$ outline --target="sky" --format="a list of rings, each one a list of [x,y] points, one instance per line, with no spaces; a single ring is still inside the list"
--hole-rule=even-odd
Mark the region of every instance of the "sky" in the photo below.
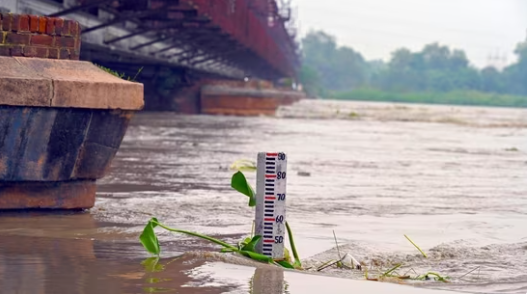
[[[389,60],[391,53],[396,49],[405,47],[413,51],[419,51],[427,44],[435,42],[454,48],[464,50],[472,64],[479,68],[492,64],[500,68],[517,60],[513,52],[517,43],[525,40],[527,33],[527,0],[521,0],[323,0],[290,0],[294,10],[295,22],[300,38],[311,30],[322,30],[335,37],[339,46],[348,46],[360,52],[367,60],[378,59]]]

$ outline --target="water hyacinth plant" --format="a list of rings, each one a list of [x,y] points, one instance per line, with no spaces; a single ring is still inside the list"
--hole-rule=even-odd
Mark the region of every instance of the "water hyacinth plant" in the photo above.
[[[245,238],[237,244],[229,244],[221,240],[205,235],[189,231],[169,227],[163,224],[156,218],[151,218],[148,222],[139,238],[145,249],[153,255],[160,256],[161,248],[158,239],[155,233],[155,228],[158,227],[174,233],[179,233],[203,239],[218,245],[222,246],[221,252],[226,253],[236,253],[256,261],[276,265],[284,268],[295,269],[302,269],[302,265],[295,246],[292,231],[287,221],[286,226],[291,248],[294,258],[294,262],[292,262],[288,251],[285,247],[285,260],[275,260],[268,256],[256,252],[256,246],[263,236],[257,235],[253,236],[252,232],[250,237]],[[245,176],[240,170],[245,170],[254,171],[255,168],[245,161],[238,161],[230,167],[238,171],[232,175],[231,182],[231,187],[249,198],[248,207],[256,207],[256,195],[254,190],[248,182]]]
[[[190,231],[169,227],[161,223],[157,218],[153,217],[148,222],[139,238],[141,243],[148,252],[156,256],[153,258],[157,261],[161,252],[161,247],[155,232],[155,228],[161,228],[171,232],[178,233],[206,240],[222,247],[220,252],[238,254],[255,261],[275,265],[284,268],[302,270],[308,270],[312,268],[304,269],[295,246],[293,233],[289,224],[286,220],[285,224],[291,249],[294,260],[292,262],[289,249],[284,247],[284,260],[275,260],[268,256],[256,252],[256,246],[263,236],[251,234],[236,244],[230,244],[216,238]],[[416,273],[414,277],[404,274],[400,275],[397,271],[403,267],[403,264],[396,264],[392,267],[380,273],[378,277],[372,277],[368,275],[368,269],[365,265],[358,262],[354,257],[347,253],[343,256],[341,255],[335,232],[333,234],[338,254],[338,260],[330,260],[315,268],[316,271],[321,271],[330,267],[336,267],[340,269],[359,270],[364,270],[364,276],[366,280],[375,281],[381,281],[387,278],[394,278],[402,280],[410,279],[413,280],[433,280],[447,283],[450,277],[441,275],[435,272],[429,272],[420,275]],[[231,179],[231,188],[248,197],[248,207],[256,207],[256,194],[243,173],[242,170],[251,172],[256,170],[256,166],[252,162],[244,160],[240,160],[231,165],[231,169],[236,170]],[[403,236],[419,251],[424,258],[427,258],[427,254],[406,235]],[[349,258],[352,260],[350,265],[344,264],[343,259]]]

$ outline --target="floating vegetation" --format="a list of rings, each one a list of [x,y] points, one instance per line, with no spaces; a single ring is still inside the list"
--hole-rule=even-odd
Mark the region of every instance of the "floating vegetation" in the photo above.
[[[517,152],[520,150],[518,148],[514,147],[510,148],[506,148],[505,151],[513,152]]]
[[[154,230],[157,226],[168,231],[178,233],[203,239],[223,247],[221,250],[222,253],[236,253],[256,261],[264,263],[273,264],[284,268],[295,269],[302,269],[302,264],[295,246],[293,234],[288,222],[286,221],[286,226],[290,244],[294,259],[292,263],[287,247],[285,251],[285,260],[275,260],[271,257],[256,252],[256,245],[263,236],[257,235],[253,236],[252,232],[250,237],[245,238],[237,244],[233,245],[212,237],[194,232],[168,227],[160,222],[155,217],[150,219],[139,238],[145,249],[152,254],[159,256],[161,251],[159,242]],[[231,188],[250,198],[247,206],[252,207],[256,206],[256,200],[254,190],[248,182],[245,176],[241,171],[237,171],[231,178]]]
[[[230,167],[231,170],[242,171],[256,171],[257,168],[255,163],[252,161],[244,159],[242,159],[234,162]]]
[[[304,171],[298,171],[297,174],[299,176],[307,177],[311,176],[311,173]]]
[[[425,258],[427,258],[427,256],[413,241],[406,235],[404,235],[406,239],[416,247]]]
[[[400,274],[397,270],[403,267],[403,263],[397,263],[392,267],[380,273],[378,277],[370,277],[368,274],[368,268],[365,269],[365,279],[372,281],[379,281],[388,279],[407,280],[414,280],[419,281],[432,280],[440,282],[447,282],[451,278],[448,276],[444,276],[440,274],[435,272],[429,271],[424,274],[419,274],[412,268],[403,274]],[[425,252],[406,235],[403,235],[421,254],[424,258],[428,258]],[[411,270],[416,276],[407,275]],[[469,275],[472,271],[462,276]]]
[[[198,238],[208,241],[221,247],[220,253],[228,253],[237,254],[255,261],[289,269],[302,270],[313,270],[319,272],[332,267],[343,270],[364,271],[364,276],[366,280],[375,281],[380,281],[392,279],[401,280],[412,280],[423,281],[432,280],[440,282],[447,282],[451,278],[432,271],[429,271],[423,274],[419,274],[411,267],[406,273],[401,274],[397,271],[405,267],[401,262],[393,265],[389,268],[379,272],[378,276],[372,277],[367,265],[358,261],[348,252],[342,256],[335,231],[333,231],[333,235],[337,251],[338,259],[333,259],[323,262],[320,266],[304,268],[295,245],[292,229],[287,221],[285,223],[290,247],[294,260],[290,257],[290,252],[288,248],[284,248],[284,260],[275,260],[271,257],[256,252],[256,246],[263,236],[258,235],[254,235],[254,220],[252,225],[251,234],[236,244],[230,244],[219,239],[198,233],[180,229],[169,227],[162,223],[157,218],[153,217],[148,221],[139,239],[146,250],[155,256],[145,261],[143,265],[153,271],[160,270],[161,266],[157,264],[161,251],[161,247],[154,228],[158,227],[168,231]],[[235,190],[249,198],[248,203],[249,207],[256,207],[256,195],[253,188],[248,182],[241,170],[251,171],[255,171],[256,167],[253,162],[246,160],[240,160],[233,163],[230,168],[237,171],[231,176],[231,187]],[[421,254],[425,259],[427,257],[426,253],[406,235],[404,236]],[[476,268],[462,276],[463,277],[479,268]],[[407,274],[412,271],[415,275],[412,276]]]
[[[348,118],[354,119],[359,118],[359,114],[355,112],[351,111],[348,116],[350,117]]]

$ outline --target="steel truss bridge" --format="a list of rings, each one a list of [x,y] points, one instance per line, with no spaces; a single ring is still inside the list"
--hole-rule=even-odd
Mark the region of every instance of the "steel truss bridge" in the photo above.
[[[51,17],[61,17],[78,21],[82,28],[82,40],[81,59],[117,66],[121,69],[135,69],[139,66],[162,66],[170,68],[178,68],[198,75],[236,79],[251,77],[273,81],[283,78],[295,78],[299,65],[298,50],[290,5],[282,0],[221,0],[2,0],[7,1],[3,8],[18,13],[43,15]]]

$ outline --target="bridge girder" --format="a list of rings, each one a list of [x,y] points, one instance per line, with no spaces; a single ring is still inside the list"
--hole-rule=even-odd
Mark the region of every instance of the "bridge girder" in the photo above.
[[[49,16],[58,16],[79,20],[88,17],[99,19],[95,25],[93,21],[81,22],[84,46],[92,40],[99,39],[94,46],[87,45],[92,50],[103,50],[107,47],[114,52],[130,53],[140,59],[155,60],[168,65],[177,66],[199,71],[215,70],[219,64],[224,65],[218,74],[239,79],[247,76],[258,77],[271,80],[295,76],[299,63],[293,39],[284,32],[283,23],[273,24],[279,28],[271,27],[263,18],[268,15],[261,13],[262,7],[250,7],[250,4],[267,2],[277,4],[272,0],[160,0],[70,0],[78,3],[68,8],[58,6]],[[234,16],[250,18],[245,28],[233,27],[233,22],[226,18],[230,13]],[[229,3],[236,3],[234,10],[222,16],[223,8],[230,8]],[[108,17],[101,19],[99,12],[109,13]],[[267,38],[265,42],[259,42],[259,38]],[[238,19],[236,23],[244,23]]]

